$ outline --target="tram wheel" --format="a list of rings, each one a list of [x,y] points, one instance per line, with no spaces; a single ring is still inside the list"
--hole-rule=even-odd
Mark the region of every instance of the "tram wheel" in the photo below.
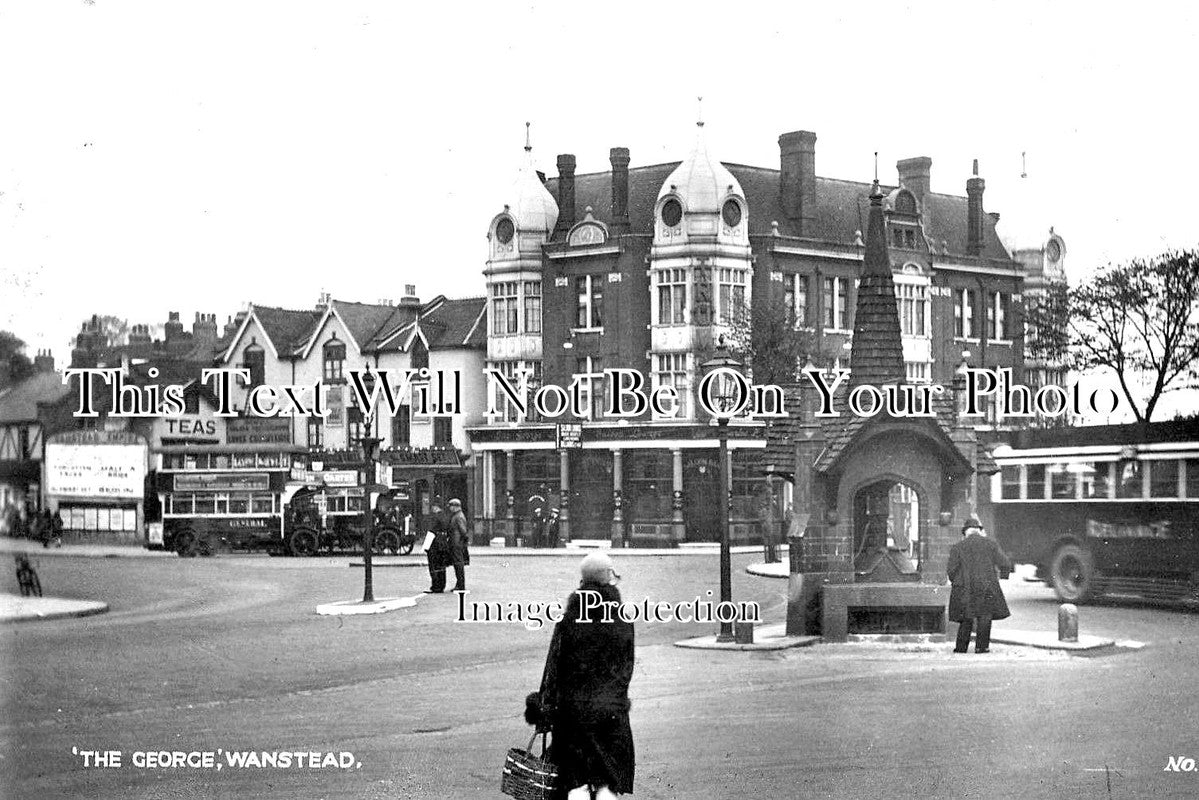
[[[1101,593],[1092,555],[1089,551],[1079,545],[1067,544],[1058,549],[1054,555],[1050,571],[1052,586],[1059,599],[1066,602],[1085,603],[1097,598]]]
[[[306,557],[315,555],[318,549],[318,542],[316,534],[313,531],[302,529],[293,533],[289,541],[290,549],[293,555]]]
[[[197,555],[197,549],[194,535],[190,532],[185,532],[176,537],[176,551],[180,557],[193,557]]]

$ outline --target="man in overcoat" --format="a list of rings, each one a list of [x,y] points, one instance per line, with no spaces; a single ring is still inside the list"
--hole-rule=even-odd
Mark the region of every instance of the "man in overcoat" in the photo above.
[[[441,499],[435,496],[431,503],[431,512],[427,519],[427,530],[434,534],[434,539],[426,554],[431,578],[431,587],[424,593],[444,593],[446,584],[446,571],[451,562],[450,551],[448,518],[443,512]]]
[[[450,557],[454,568],[456,583],[452,590],[456,592],[466,592],[465,566],[469,564],[469,528],[459,499],[455,498],[449,501],[448,507],[450,515],[449,530]]]
[[[977,624],[976,653],[987,653],[989,649],[992,620],[1007,618],[1011,615],[999,582],[1000,572],[1004,578],[1012,571],[1012,563],[996,542],[986,537],[980,521],[972,515],[963,526],[964,538],[951,548],[946,571],[952,585],[949,606],[949,619],[959,623],[955,649],[956,653],[966,653],[973,630]]]

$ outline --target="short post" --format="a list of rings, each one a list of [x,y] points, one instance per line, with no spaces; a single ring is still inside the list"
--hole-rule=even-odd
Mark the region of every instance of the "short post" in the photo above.
[[[1078,609],[1074,604],[1066,603],[1060,605],[1058,611],[1058,640],[1064,642],[1078,642]]]

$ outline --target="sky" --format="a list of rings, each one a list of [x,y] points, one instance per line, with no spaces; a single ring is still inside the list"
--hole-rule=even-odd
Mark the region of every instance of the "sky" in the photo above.
[[[67,363],[71,337],[95,313],[160,324],[170,311],[216,313],[221,322],[249,303],[301,308],[313,306],[323,290],[345,300],[398,299],[405,284],[415,284],[420,297],[482,295],[487,225],[502,208],[524,156],[525,123],[530,121],[536,166],[553,176],[557,153],[574,153],[580,173],[607,170],[609,147],[630,147],[633,166],[683,159],[690,152],[700,95],[710,154],[724,161],[777,168],[780,132],[815,130],[817,174],[868,182],[878,150],[882,181],[895,182],[895,161],[920,154],[932,157],[932,190],[963,195],[974,157],[986,182],[985,208],[1036,232],[1053,226],[1067,241],[1067,272],[1074,281],[1106,263],[1199,244],[1191,196],[1199,184],[1192,110],[1199,12],[1185,4],[1033,3],[540,3],[226,2],[0,1],[0,326]]]

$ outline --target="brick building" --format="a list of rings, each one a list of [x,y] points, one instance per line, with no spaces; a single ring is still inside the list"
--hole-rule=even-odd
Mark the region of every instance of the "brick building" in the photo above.
[[[770,168],[724,163],[708,154],[700,122],[690,154],[681,162],[634,167],[627,148],[612,148],[609,172],[576,175],[574,155],[557,157],[558,176],[545,180],[535,168],[531,148],[502,209],[489,226],[487,365],[509,376],[530,375],[532,386],[581,384],[586,397],[612,391],[599,379],[607,367],[635,368],[649,387],[672,384],[684,396],[675,419],[606,420],[594,410],[577,420],[568,413],[549,422],[499,401],[487,423],[469,431],[479,459],[477,477],[480,530],[513,536],[544,498],[560,508],[569,537],[632,543],[716,539],[716,436],[695,403],[694,390],[715,340],[733,330],[739,306],[766,307],[753,299],[773,295],[808,331],[827,366],[847,367],[871,184],[816,175],[816,134],[800,130],[779,136],[779,165]],[[930,189],[931,158],[901,159],[897,185],[881,186],[889,262],[893,271],[906,380],[949,384],[964,358],[972,366],[1010,366],[1023,377],[1023,295],[1028,266],[1014,259],[995,232],[998,216],[984,210],[985,183],[976,165],[962,196],[937,193]],[[762,510],[764,424],[747,420],[729,426],[734,540],[753,539]],[[582,422],[581,447],[558,451],[553,422]]]

